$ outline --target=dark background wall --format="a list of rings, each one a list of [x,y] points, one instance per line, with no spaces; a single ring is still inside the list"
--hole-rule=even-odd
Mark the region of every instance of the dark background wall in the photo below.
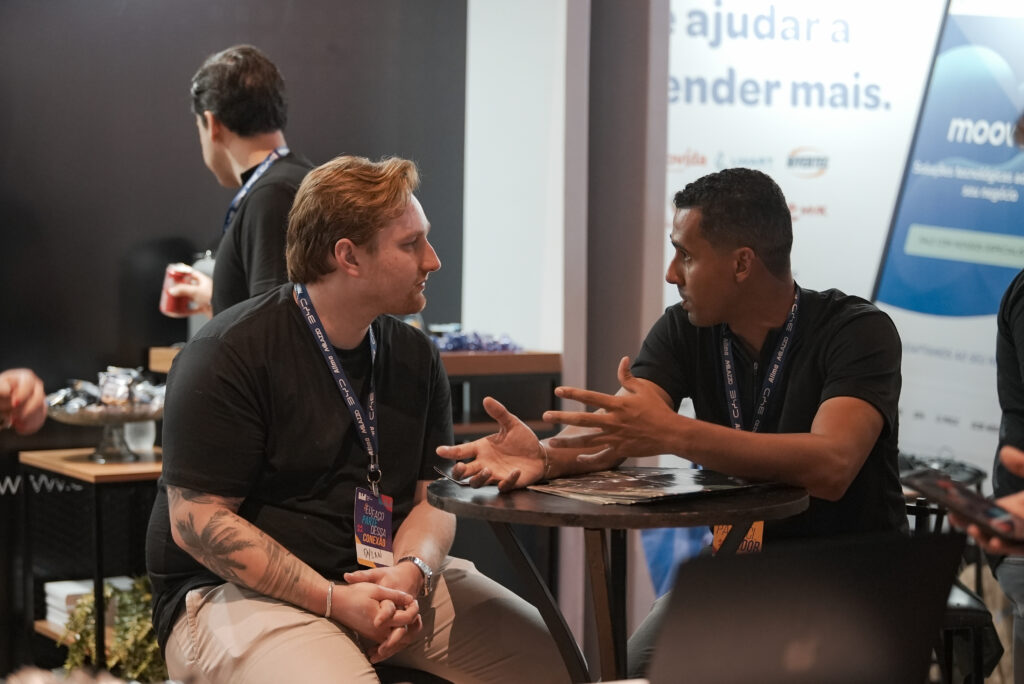
[[[287,82],[290,110],[287,138],[291,147],[317,164],[343,153],[410,157],[419,164],[423,183],[419,196],[433,227],[431,237],[444,266],[430,281],[427,322],[459,321],[461,301],[466,4],[463,0],[291,0],[88,0],[4,0],[0,5],[0,368],[29,365],[44,379],[48,392],[63,386],[68,378],[93,379],[107,364],[144,366],[147,347],[183,341],[185,322],[163,317],[156,311],[164,266],[215,244],[232,191],[220,187],[203,165],[188,94],[190,77],[207,55],[234,44],[251,43],[263,49],[279,66]],[[86,446],[98,442],[98,431],[48,422],[39,434],[25,439],[0,431],[0,677],[9,669],[21,598],[17,594],[17,494],[29,489],[16,470],[16,450]],[[81,495],[57,493],[45,507],[68,507],[72,519]]]
[[[448,0],[411,2],[314,0],[233,2],[225,0],[77,1],[5,0],[0,6],[0,288],[0,366],[27,365],[37,370],[50,390],[71,377],[92,377],[107,364],[139,365],[148,346],[184,340],[184,323],[160,317],[157,307],[163,268],[168,259],[186,258],[215,242],[232,191],[219,187],[202,162],[188,95],[189,79],[207,54],[244,41],[259,46],[277,63],[286,80],[290,105],[289,144],[317,164],[342,153],[404,156],[418,161],[424,177],[420,197],[434,228],[431,235],[444,266],[431,281],[427,321],[458,321],[460,316],[466,5]]]

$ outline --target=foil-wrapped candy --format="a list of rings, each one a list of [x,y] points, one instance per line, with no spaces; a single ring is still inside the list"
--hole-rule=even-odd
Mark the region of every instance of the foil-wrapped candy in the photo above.
[[[164,385],[154,385],[143,378],[141,369],[109,366],[106,371],[98,373],[98,383],[75,379],[69,381],[69,386],[56,391],[47,396],[47,403],[52,408],[58,409],[63,413],[75,413],[87,408],[90,412],[106,409],[129,411],[143,408],[156,412],[162,409],[164,397]]]

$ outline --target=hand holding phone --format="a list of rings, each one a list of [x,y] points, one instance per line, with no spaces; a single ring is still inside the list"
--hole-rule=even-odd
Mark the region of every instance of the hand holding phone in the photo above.
[[[974,524],[989,534],[1014,543],[1024,543],[1024,518],[1018,517],[963,483],[953,480],[943,472],[928,468],[923,468],[901,476],[903,483],[928,499],[937,503],[964,520]]]

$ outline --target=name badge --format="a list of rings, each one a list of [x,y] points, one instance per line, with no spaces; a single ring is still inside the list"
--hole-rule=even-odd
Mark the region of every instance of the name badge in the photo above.
[[[377,497],[368,489],[357,486],[355,499],[354,516],[355,543],[358,563],[363,566],[376,567],[393,565],[392,530],[392,521],[393,501],[392,497],[384,495]]]
[[[763,543],[764,521],[755,521],[751,525],[747,533],[737,549],[737,553],[756,553],[762,551]],[[713,534],[712,549],[713,553],[717,553],[724,542],[726,537],[731,529],[732,525],[715,525],[713,529]]]

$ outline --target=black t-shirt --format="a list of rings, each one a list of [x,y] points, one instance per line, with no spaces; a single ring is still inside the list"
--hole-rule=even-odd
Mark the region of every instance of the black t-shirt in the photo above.
[[[807,511],[791,518],[766,522],[765,541],[907,529],[905,505],[898,476],[898,402],[901,385],[901,342],[891,319],[867,301],[832,290],[821,292],[802,289],[799,312],[781,382],[776,388],[760,431],[778,433],[807,433],[821,403],[833,397],[846,396],[861,399],[876,407],[885,420],[882,433],[845,495],[836,503],[812,497]],[[631,369],[636,376],[655,382],[668,393],[677,409],[683,398],[692,398],[697,419],[732,427],[727,405],[720,347],[726,326],[694,327],[680,305],[669,307],[649,333]],[[774,352],[781,329],[767,338],[759,359],[750,359],[739,342],[732,344],[743,415],[749,430],[755,397],[759,396],[770,355]]]
[[[188,589],[223,581],[178,547],[171,538],[165,486],[170,485],[228,497],[244,497],[239,513],[326,577],[336,578],[357,567],[352,519],[355,487],[365,486],[369,460],[338,389],[292,295],[291,285],[286,285],[230,309],[209,322],[177,356],[168,377],[163,436],[163,471],[147,537],[147,566],[154,588],[154,618],[160,643],[164,644]],[[393,525],[396,531],[412,507],[417,481],[434,478],[435,447],[453,442],[449,384],[438,351],[425,334],[392,317],[383,315],[373,322],[378,354],[372,367],[377,401],[382,493],[394,498]],[[341,361],[362,399],[368,394],[369,348],[367,343],[341,355]]]
[[[1024,271],[1021,271],[1013,280],[1002,298],[997,318],[997,330],[996,353],[998,397],[1002,414],[999,438],[999,449],[1006,444],[1024,449]],[[1024,490],[1024,480],[1010,473],[999,460],[997,449],[993,473],[993,491],[998,496],[1004,496]]]
[[[253,185],[244,197],[217,247],[213,278],[214,284],[211,304],[215,315],[229,307],[288,281],[285,257],[285,249],[288,215],[299,185],[313,165],[307,160],[292,153],[275,161]],[[242,174],[242,184],[250,178],[256,166]]]

